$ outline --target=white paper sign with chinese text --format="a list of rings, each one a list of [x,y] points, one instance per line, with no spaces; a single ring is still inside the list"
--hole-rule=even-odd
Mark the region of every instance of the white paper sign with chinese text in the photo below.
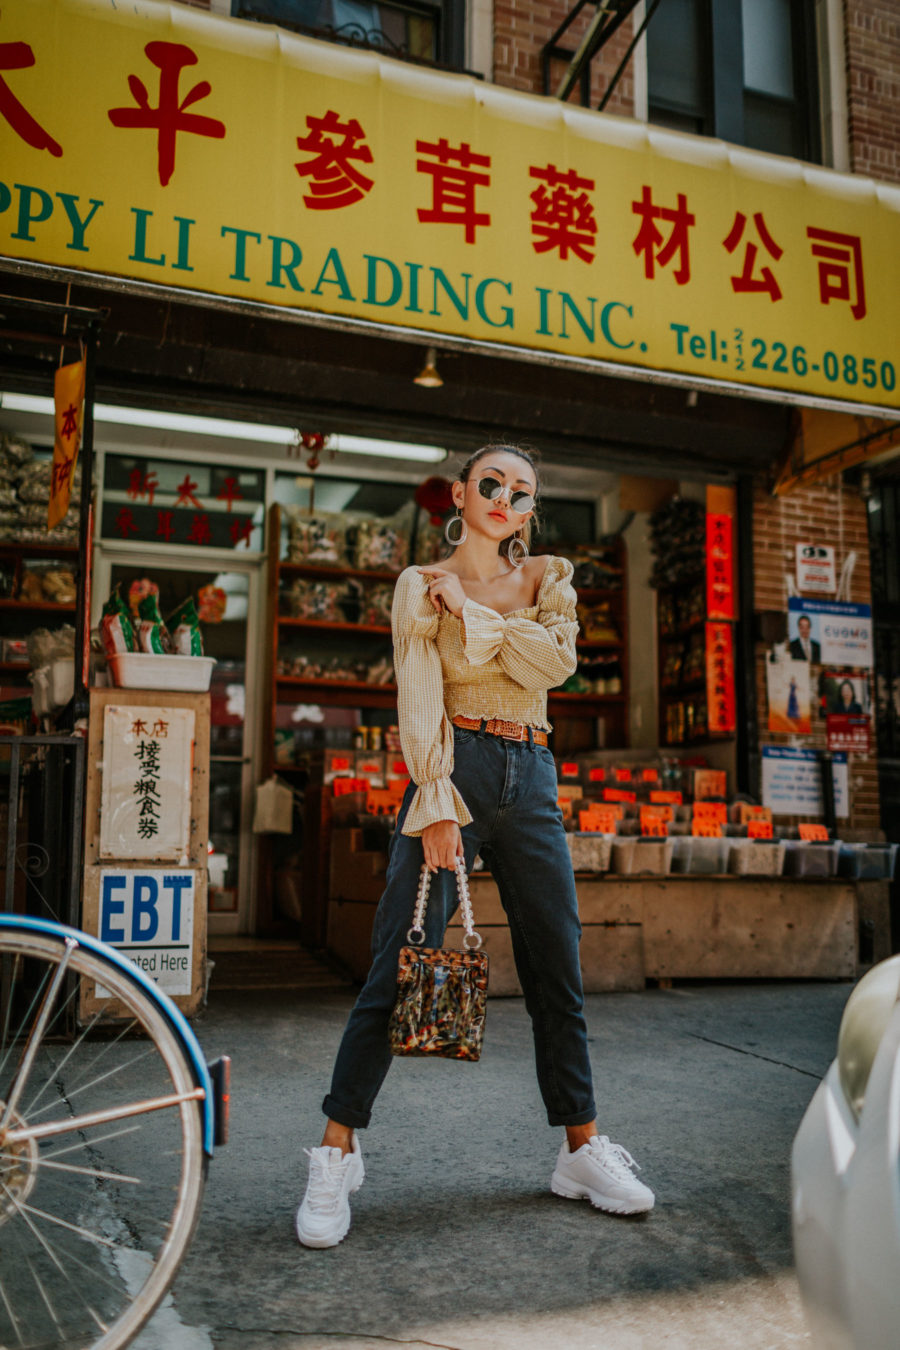
[[[195,898],[199,879],[196,870],[172,868],[116,869],[105,868],[100,870],[99,937],[114,946],[170,995],[189,995],[191,990]],[[108,997],[110,992],[98,986],[97,997]]]
[[[796,546],[796,565],[797,589],[801,592],[825,594],[834,594],[837,587],[835,549],[829,546],[799,542]]]
[[[103,775],[100,839],[100,858],[151,860],[187,862],[191,814],[191,786],[195,716],[191,709],[146,706],[132,707],[109,705],[105,708]]]

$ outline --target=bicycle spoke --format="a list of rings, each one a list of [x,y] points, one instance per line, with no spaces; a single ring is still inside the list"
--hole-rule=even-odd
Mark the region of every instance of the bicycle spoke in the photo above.
[[[29,1074],[46,1029],[60,988],[73,953],[78,946],[74,939],[66,939],[65,950],[59,961],[54,975],[45,996],[36,1022],[30,1034],[22,1061],[11,1088],[0,1123],[0,1130],[7,1125],[18,1104],[27,1082]]]
[[[32,1116],[35,1107],[52,1082],[56,1081],[72,1057],[80,1048],[101,1017],[101,1013],[99,1011],[75,1041],[59,1063],[52,1065],[52,1073],[48,1074],[44,1083],[28,1104],[23,1113],[26,1116]]]
[[[0,1077],[4,1073],[8,1060],[18,1042],[24,1027],[30,1025],[32,1016],[42,997],[51,977],[52,971],[48,969],[42,978],[32,997],[31,1001],[26,1011],[20,1020],[15,1033],[8,1042],[4,1039],[5,1048],[2,1060],[0,1060]],[[4,1036],[8,1036],[10,1019],[12,1012],[12,1000],[7,1011],[7,1024],[4,1030]]]
[[[133,1030],[138,1023],[136,1018],[123,1027],[121,1031],[96,1054],[89,1066],[85,1066],[78,1076],[73,1080],[67,1096],[71,1097],[92,1086],[97,1082],[102,1081],[103,1075],[99,1075],[88,1083],[83,1082],[85,1073],[95,1071],[98,1064],[109,1052],[117,1047]],[[102,1015],[100,1011],[89,1026],[82,1031],[69,1054],[73,1053],[81,1047],[87,1033]],[[130,1063],[136,1063],[147,1054],[152,1053],[152,1049],[146,1052]]]
[[[18,1144],[27,1140],[46,1138],[111,1122],[177,1106],[190,1101],[199,1101],[205,1098],[204,1088],[197,1088],[192,1091],[148,1100],[120,1107],[109,1108],[75,1117],[65,1121],[57,1121],[35,1127],[25,1125],[6,1131],[6,1141]]]
[[[131,1060],[119,1065],[114,1068],[71,1091],[66,1090],[65,1097],[66,1101],[70,1102],[73,1098],[133,1067],[154,1054],[152,1048],[144,1051]],[[39,1111],[32,1113],[28,1113],[31,1119],[37,1118],[56,1108],[59,1103],[55,1102],[46,1105]]]
[[[140,1132],[141,1126],[137,1125],[121,1130],[111,1132],[105,1135],[93,1136],[89,1142],[89,1146],[93,1148],[101,1143],[133,1133]],[[41,1155],[43,1161],[57,1158],[78,1150],[88,1147],[88,1141],[81,1140],[79,1142]]]
[[[0,1281],[0,1296],[10,1322],[16,1335],[19,1345],[23,1347],[24,1343],[20,1330],[19,1324],[8,1298],[2,1281]]]
[[[39,1218],[72,1232],[88,1240],[110,1249],[114,1249],[116,1245],[114,1241],[102,1237],[79,1225],[76,1225],[21,1201],[15,1201],[16,1207],[19,1212],[28,1214],[35,1218]]]
[[[139,1178],[120,1173],[56,1162],[45,1158],[39,1158],[37,1166],[70,1173],[75,1173],[101,1179],[106,1179],[131,1184],[140,1185],[144,1184]],[[0,1153],[0,1161],[17,1162],[16,1155]]]
[[[27,1262],[31,1275],[52,1320],[62,1341],[64,1338],[63,1329],[46,1289],[37,1272],[34,1268],[30,1260]]]
[[[38,1229],[24,1207],[16,1204],[17,1210],[36,1240],[44,1250],[50,1260],[73,1290],[75,1294],[101,1331],[105,1333],[109,1328],[86,1300],[78,1284],[73,1280],[57,1255],[54,1249]],[[111,1285],[118,1294],[120,1290],[107,1277],[86,1264],[73,1252],[67,1252],[65,1256],[90,1272],[94,1278]],[[9,1196],[8,1188],[0,1181],[0,1188]]]

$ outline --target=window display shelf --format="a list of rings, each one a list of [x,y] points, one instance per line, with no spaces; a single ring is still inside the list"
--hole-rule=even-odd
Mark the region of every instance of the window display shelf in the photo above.
[[[352,578],[382,582],[395,582],[400,574],[392,571],[368,569],[355,569],[347,567],[290,562],[281,560],[278,564],[278,569],[281,574],[296,576],[307,576],[311,578],[340,580]]]
[[[381,626],[335,621],[316,620],[279,615],[278,624],[282,626],[326,632],[340,632],[351,633],[364,636],[368,635],[377,636],[391,636],[391,626]]]
[[[9,611],[44,613],[75,613],[76,606],[74,603],[68,604],[62,604],[46,601],[36,601],[2,598],[0,602],[0,610]]]

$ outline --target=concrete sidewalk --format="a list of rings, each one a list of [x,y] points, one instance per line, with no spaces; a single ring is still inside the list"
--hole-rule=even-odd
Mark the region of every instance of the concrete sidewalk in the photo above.
[[[484,1053],[479,1065],[412,1060],[393,1065],[370,1129],[361,1136],[369,1178],[355,1199],[353,1228],[343,1245],[324,1252],[302,1250],[293,1235],[293,1216],[306,1180],[302,1146],[319,1143],[322,1124],[319,1108],[351,997],[347,992],[215,994],[196,1028],[209,1056],[230,1052],[234,1060],[232,1140],[214,1159],[199,1232],[159,1326],[140,1339],[143,1350],[257,1349],[370,1350],[389,1344],[475,1350],[640,1350],[657,1346],[710,1350],[809,1344],[792,1271],[789,1210],[789,1154],[793,1133],[832,1055],[849,984],[691,985],[588,999],[588,1017],[602,1130],[634,1153],[659,1200],[646,1218],[618,1219],[551,1195],[548,1182],[562,1133],[546,1126],[533,1072],[530,1025],[521,1000],[491,1001]]]

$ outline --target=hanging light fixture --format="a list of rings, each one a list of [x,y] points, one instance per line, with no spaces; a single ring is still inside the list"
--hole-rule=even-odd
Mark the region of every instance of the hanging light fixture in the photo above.
[[[428,347],[426,353],[425,364],[414,379],[414,383],[420,386],[430,388],[437,388],[442,386],[444,382],[436,367],[436,348]]]

